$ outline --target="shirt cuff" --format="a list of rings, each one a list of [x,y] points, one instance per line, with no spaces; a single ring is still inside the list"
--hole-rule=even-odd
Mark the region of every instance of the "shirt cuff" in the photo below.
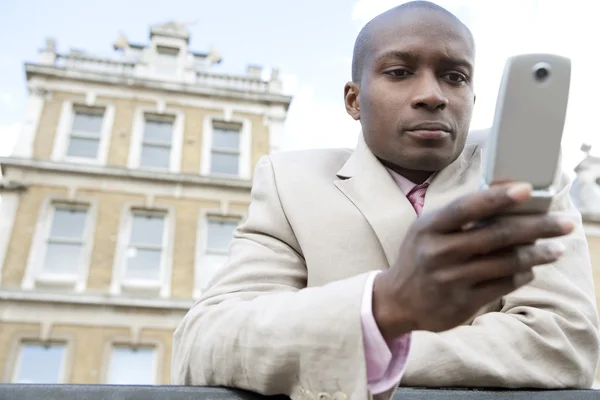
[[[372,309],[373,286],[375,278],[381,271],[375,271],[368,276],[364,291],[361,309],[361,317],[363,337],[363,341],[367,370],[367,377],[369,390],[373,395],[385,392],[391,389],[399,383],[406,369],[408,356],[411,342],[411,333],[406,334],[390,341],[386,341],[381,334],[374,317]]]

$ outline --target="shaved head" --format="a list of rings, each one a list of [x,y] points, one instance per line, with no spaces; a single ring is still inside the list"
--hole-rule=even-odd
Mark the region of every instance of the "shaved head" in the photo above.
[[[355,42],[352,63],[352,81],[360,84],[365,58],[374,36],[382,29],[384,29],[389,20],[400,24],[406,11],[418,9],[425,10],[429,10],[440,13],[448,18],[454,24],[463,30],[473,48],[475,47],[472,33],[465,24],[449,11],[442,7],[432,2],[426,1],[411,1],[391,9],[375,17],[366,24],[359,33]]]

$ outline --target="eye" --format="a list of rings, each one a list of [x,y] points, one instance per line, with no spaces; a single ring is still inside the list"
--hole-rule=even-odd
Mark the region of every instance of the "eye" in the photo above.
[[[395,77],[404,77],[412,75],[412,73],[405,69],[398,68],[390,70],[389,70],[384,73]]]
[[[458,72],[451,72],[446,74],[445,73],[444,77],[453,83],[460,84],[467,82],[468,78],[463,74]]]

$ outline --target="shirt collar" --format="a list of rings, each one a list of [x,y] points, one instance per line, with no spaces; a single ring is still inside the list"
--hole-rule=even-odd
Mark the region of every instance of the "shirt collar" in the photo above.
[[[401,175],[391,169],[387,168],[390,174],[402,192],[405,196],[409,194],[417,184],[413,182]],[[435,174],[434,172],[423,184],[430,184],[433,177]]]

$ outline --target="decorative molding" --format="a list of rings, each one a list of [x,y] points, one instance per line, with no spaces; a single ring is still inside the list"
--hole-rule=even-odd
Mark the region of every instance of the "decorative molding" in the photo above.
[[[50,307],[54,304],[64,304],[70,307],[73,305],[84,305],[102,307],[109,306],[130,308],[131,307],[153,310],[166,310],[185,311],[189,309],[194,303],[192,299],[188,300],[157,298],[139,298],[124,296],[111,296],[103,294],[89,294],[85,293],[79,294],[58,293],[35,291],[37,292],[4,289],[0,289],[0,300],[7,302],[12,301],[17,302],[25,307],[29,307],[28,303],[40,303],[31,310],[36,313],[37,323],[39,323],[39,318],[40,312],[38,308],[42,304]],[[92,319],[97,318],[92,315]]]
[[[26,63],[25,68],[28,80],[35,76],[46,77],[52,77],[66,80],[85,81],[105,85],[112,85],[133,88],[139,88],[177,93],[190,94],[225,99],[251,101],[252,102],[264,102],[284,105],[287,108],[290,104],[293,97],[271,92],[259,92],[245,91],[225,88],[209,87],[201,85],[197,85],[176,81],[159,81],[155,79],[137,77],[129,75],[115,75],[99,73],[91,71],[87,71],[59,68],[54,66]]]
[[[18,158],[6,158],[0,157],[0,163],[4,168],[9,167],[14,167],[32,170],[40,170],[62,174],[80,174],[98,177],[106,177],[118,179],[128,179],[141,180],[151,182],[161,182],[192,185],[205,185],[215,187],[220,187],[246,189],[251,189],[253,183],[248,179],[241,179],[233,177],[218,177],[204,176],[189,174],[178,174],[167,172],[151,171],[147,171],[139,169],[126,169],[122,168],[90,165],[80,165],[73,163],[36,160],[30,160]]]

